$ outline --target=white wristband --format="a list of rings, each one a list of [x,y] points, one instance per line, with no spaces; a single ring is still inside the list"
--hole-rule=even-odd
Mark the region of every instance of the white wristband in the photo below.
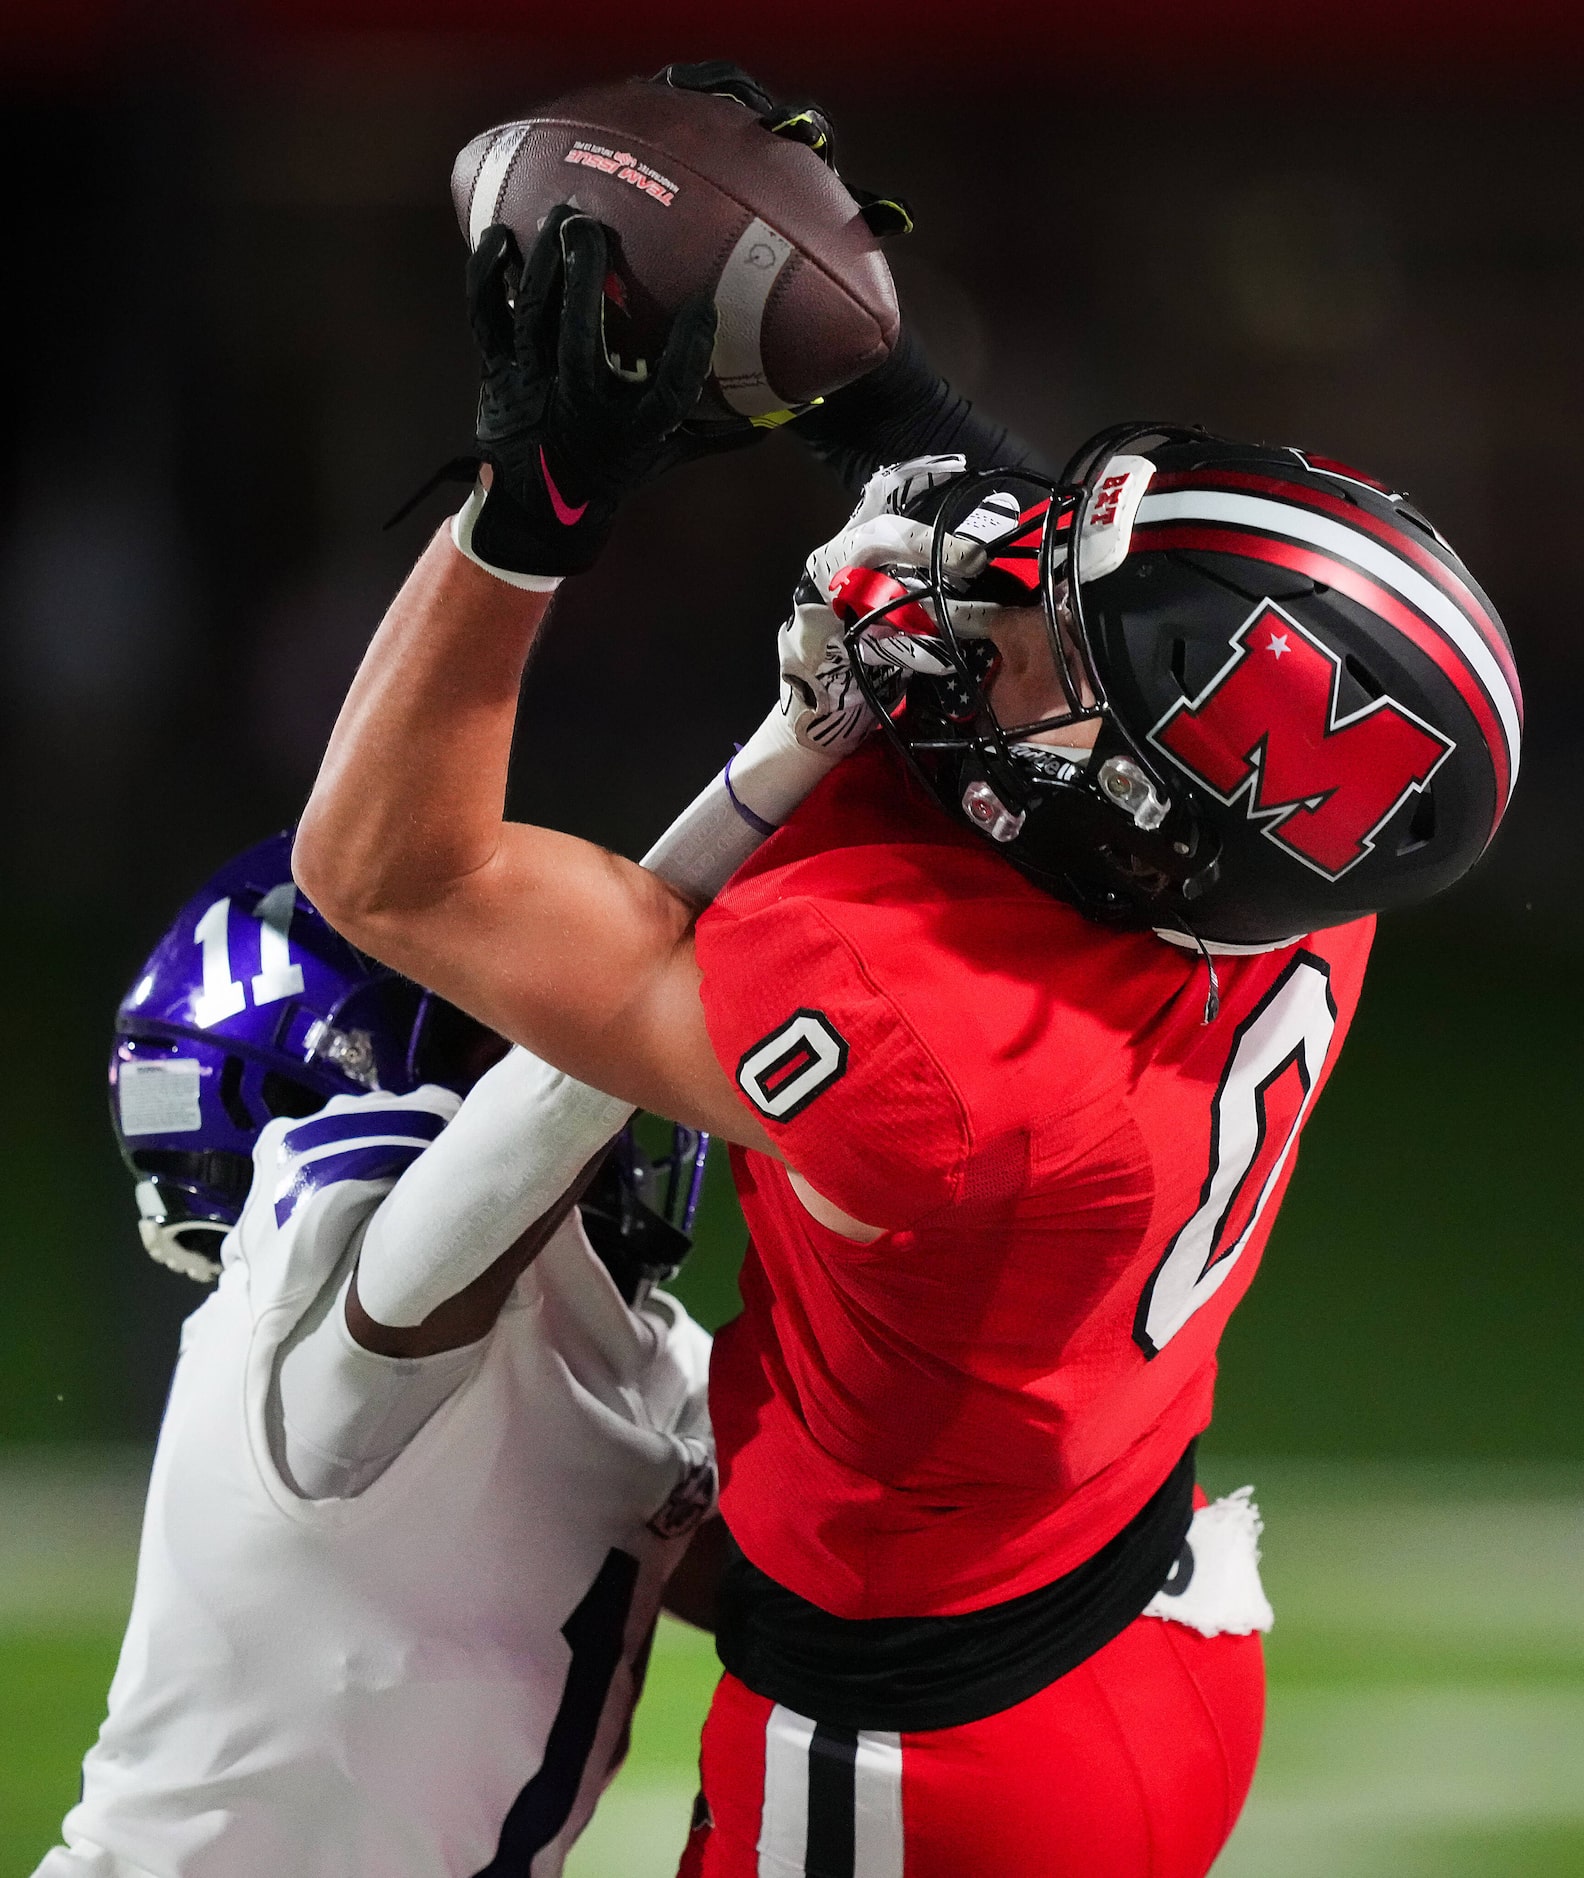
[[[561,577],[523,573],[502,569],[483,559],[473,548],[473,531],[484,501],[486,492],[481,484],[476,483],[464,506],[451,520],[450,533],[454,545],[462,555],[503,583],[524,591],[539,593],[551,593],[560,585]]]

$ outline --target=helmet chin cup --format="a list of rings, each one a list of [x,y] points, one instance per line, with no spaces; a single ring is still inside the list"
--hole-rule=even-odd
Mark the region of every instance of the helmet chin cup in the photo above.
[[[174,1272],[200,1283],[208,1283],[219,1277],[223,1266],[218,1257],[211,1257],[187,1243],[202,1229],[211,1237],[217,1253],[227,1230],[216,1225],[201,1226],[191,1222],[179,1225],[140,1219],[139,1230],[141,1241],[150,1258]]]
[[[183,1216],[179,1197],[172,1201],[153,1180],[138,1181],[134,1194],[139,1211],[139,1235],[145,1250],[154,1261],[202,1284],[218,1278],[222,1268],[218,1253],[229,1228],[220,1221]]]

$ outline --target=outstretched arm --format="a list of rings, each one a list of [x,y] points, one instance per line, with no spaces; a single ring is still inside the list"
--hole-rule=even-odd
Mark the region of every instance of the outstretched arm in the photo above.
[[[343,709],[299,831],[293,866],[305,891],[346,936],[574,1076],[623,1099],[753,1146],[769,1145],[714,1058],[703,1023],[691,938],[693,904],[645,870],[580,839],[503,820],[506,778],[521,679],[557,579],[593,564],[625,492],[677,460],[679,426],[708,374],[715,317],[708,301],[683,306],[652,375],[636,381],[615,372],[603,349],[603,287],[609,259],[605,230],[585,216],[558,209],[524,264],[507,229],[487,229],[468,264],[469,309],[483,368],[478,424],[482,484],[446,536],[431,541],[376,634]]]
[[[855,494],[879,468],[930,455],[961,455],[970,470],[1029,468],[1054,477],[1058,471],[1038,449],[973,404],[934,369],[916,336],[905,325],[888,359],[865,376],[829,396],[794,422],[791,429],[837,476],[848,490]]]
[[[691,940],[694,905],[648,870],[573,836],[503,820],[506,776],[522,672],[544,618],[546,598],[509,587],[462,556],[443,534],[433,540],[387,614],[350,691],[300,827],[293,865],[304,890],[347,938],[569,1073],[631,1103],[757,1147],[769,1144],[715,1060],[704,1028]]]

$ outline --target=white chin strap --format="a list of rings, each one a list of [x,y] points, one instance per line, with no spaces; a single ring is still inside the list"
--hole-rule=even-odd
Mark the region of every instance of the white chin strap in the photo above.
[[[1302,935],[1261,943],[1238,943],[1196,938],[1180,930],[1162,927],[1151,928],[1157,937],[1183,950],[1207,953],[1216,956],[1254,956],[1281,950],[1298,943]]]

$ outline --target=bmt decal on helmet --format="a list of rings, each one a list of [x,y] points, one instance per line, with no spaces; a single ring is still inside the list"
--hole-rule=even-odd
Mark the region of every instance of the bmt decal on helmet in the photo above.
[[[786,1122],[802,1112],[816,1097],[846,1072],[849,1045],[821,1011],[802,1008],[744,1053],[737,1070],[737,1083],[760,1113],[772,1120]]]
[[[1267,837],[1326,878],[1338,879],[1371,851],[1374,837],[1410,794],[1423,788],[1455,746],[1454,742],[1384,694],[1347,717],[1338,717],[1339,656],[1273,602],[1263,601],[1232,638],[1233,655],[1196,699],[1176,703],[1151,734],[1151,741],[1228,805],[1247,790],[1249,819],[1265,819]]]

